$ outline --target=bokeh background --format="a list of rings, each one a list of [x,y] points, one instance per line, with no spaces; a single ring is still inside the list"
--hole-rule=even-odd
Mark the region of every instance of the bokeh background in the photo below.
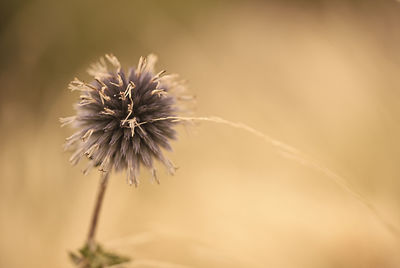
[[[66,85],[76,76],[87,80],[86,67],[105,53],[114,53],[125,66],[137,64],[139,56],[153,52],[159,55],[158,67],[185,77],[197,100],[195,116],[219,116],[229,120],[243,122],[299,149],[343,176],[379,209],[384,218],[396,225],[400,225],[400,91],[400,3],[394,1],[257,1],[207,0],[135,1],[131,0],[103,1],[1,0],[0,9],[0,267],[72,267],[66,252],[80,248],[85,238],[98,184],[97,171],[83,177],[81,166],[73,167],[68,162],[69,154],[62,151],[63,139],[73,133],[71,129],[59,127],[58,117],[73,115],[72,103],[78,99],[78,93],[70,93]],[[128,187],[122,174],[112,176],[101,216],[97,237],[106,247],[134,258],[129,267],[371,267],[400,267],[400,239],[387,230],[367,208],[319,171],[282,156],[273,146],[244,131],[217,124],[204,122],[187,128],[179,128],[179,138],[169,156],[180,168],[174,178],[160,171],[161,186],[151,184],[149,173],[142,172],[140,188]]]

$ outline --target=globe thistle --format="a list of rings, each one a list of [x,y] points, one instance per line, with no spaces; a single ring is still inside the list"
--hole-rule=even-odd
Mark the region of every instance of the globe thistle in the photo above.
[[[121,64],[115,56],[107,55],[88,69],[88,73],[95,79],[90,83],[86,83],[76,78],[68,85],[71,91],[81,91],[80,102],[75,105],[76,115],[60,119],[62,125],[70,124],[77,129],[76,133],[66,139],[65,148],[75,150],[70,159],[71,163],[75,165],[85,156],[89,159],[87,167],[83,171],[85,175],[94,167],[107,174],[113,170],[118,171],[126,170],[128,183],[138,185],[139,167],[143,166],[151,171],[153,178],[158,182],[154,165],[154,160],[158,160],[165,165],[170,174],[174,174],[175,168],[171,161],[164,156],[162,149],[171,150],[170,141],[176,138],[175,125],[181,121],[173,119],[182,111],[180,101],[188,98],[181,95],[185,91],[182,81],[177,80],[177,75],[164,75],[165,71],[154,73],[154,65],[157,59],[155,55],[141,57],[136,68],[131,68],[125,73],[121,68]],[[156,120],[162,118],[165,120]],[[112,66],[111,70],[108,65]]]

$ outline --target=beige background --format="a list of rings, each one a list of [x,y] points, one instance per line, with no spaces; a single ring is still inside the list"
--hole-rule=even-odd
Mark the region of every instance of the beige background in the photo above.
[[[88,80],[85,68],[103,54],[113,52],[127,66],[136,64],[139,56],[154,52],[160,56],[159,68],[178,73],[189,81],[190,91],[197,96],[196,116],[216,115],[229,120],[243,122],[299,149],[343,176],[378,207],[388,221],[400,226],[400,167],[399,163],[400,147],[400,76],[400,4],[395,1],[137,1],[66,1],[33,0],[2,3],[0,37],[0,116],[0,267],[71,267],[66,252],[80,247],[85,238],[98,182],[96,171],[85,177],[80,172],[81,167],[72,167],[68,162],[69,154],[62,151],[63,139],[72,133],[71,129],[59,127],[58,117],[73,115],[72,103],[79,97],[67,89],[68,82],[76,76]],[[179,128],[180,136],[169,156],[180,168],[174,177],[169,177],[163,169],[160,173],[161,186],[151,184],[149,172],[142,173],[139,189],[128,187],[122,174],[112,176],[101,217],[97,238],[108,248],[132,256],[132,267],[400,267],[400,239],[387,231],[370,211],[321,172],[284,157],[272,146],[246,132],[221,125],[203,122],[187,129]]]

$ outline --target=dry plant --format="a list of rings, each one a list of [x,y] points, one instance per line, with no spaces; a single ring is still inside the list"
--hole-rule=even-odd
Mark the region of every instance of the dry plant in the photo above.
[[[118,59],[112,55],[107,55],[98,62],[92,65],[88,72],[95,80],[89,84],[76,78],[71,82],[69,88],[73,91],[81,91],[80,102],[75,105],[76,115],[60,119],[62,126],[69,124],[78,129],[76,133],[66,139],[65,148],[75,150],[69,161],[75,166],[85,155],[89,162],[83,172],[86,174],[94,167],[98,168],[101,174],[100,184],[85,246],[77,253],[71,253],[72,260],[80,267],[99,268],[128,262],[129,258],[120,256],[106,251],[96,242],[95,236],[100,211],[110,174],[113,170],[117,172],[126,171],[128,184],[138,186],[140,165],[150,170],[154,181],[159,182],[154,165],[154,160],[160,161],[166,167],[170,174],[174,174],[175,170],[174,164],[163,155],[162,149],[171,150],[170,140],[175,139],[176,135],[175,126],[180,123],[198,121],[205,121],[222,124],[235,128],[244,130],[263,139],[267,143],[275,147],[280,153],[322,173],[364,205],[391,234],[400,240],[400,233],[398,227],[386,220],[372,202],[352,186],[347,180],[316,160],[295,148],[242,123],[229,121],[218,117],[187,117],[182,115],[185,111],[183,102],[194,99],[185,94],[185,87],[176,75],[165,75],[165,70],[155,74],[154,65],[157,59],[155,55],[141,57],[137,67],[124,72]],[[108,65],[112,66],[113,70],[108,69]]]
[[[65,149],[75,150],[69,161],[75,165],[85,156],[89,160],[87,166],[83,172],[87,174],[90,170],[96,167],[101,173],[100,185],[86,242],[78,254],[72,253],[71,257],[75,263],[81,267],[104,267],[127,262],[128,258],[109,253],[101,248],[95,240],[95,235],[102,203],[111,171],[127,171],[127,180],[130,185],[138,186],[139,182],[138,177],[141,165],[150,170],[154,181],[159,182],[153,160],[161,161],[171,175],[175,172],[175,168],[171,161],[164,156],[162,149],[171,150],[170,140],[175,139],[176,135],[175,127],[178,121],[173,118],[184,111],[183,101],[192,99],[184,96],[185,88],[177,75],[164,75],[165,71],[154,73],[154,65],[157,59],[155,55],[140,58],[138,66],[130,69],[126,72],[122,70],[119,60],[114,55],[105,55],[106,60],[102,58],[88,69],[88,73],[94,77],[94,81],[90,84],[75,78],[68,87],[73,91],[81,91],[80,102],[75,105],[76,115],[60,119],[63,126],[70,124],[78,131],[66,139]],[[113,70],[108,69],[108,64],[113,65]],[[150,121],[157,118],[164,118],[164,120]],[[143,122],[152,122],[144,125]]]

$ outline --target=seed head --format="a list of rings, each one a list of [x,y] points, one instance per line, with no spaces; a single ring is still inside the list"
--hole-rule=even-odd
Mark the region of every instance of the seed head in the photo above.
[[[161,161],[172,175],[175,170],[174,164],[163,155],[162,149],[171,150],[170,141],[176,138],[175,126],[180,122],[172,119],[160,120],[154,119],[175,117],[182,111],[180,104],[181,100],[188,99],[184,96],[179,97],[185,90],[182,81],[177,80],[177,75],[164,75],[165,71],[154,73],[154,65],[157,59],[155,55],[141,57],[136,68],[131,68],[126,74],[121,68],[120,62],[114,55],[105,55],[106,60],[102,58],[88,69],[88,73],[95,79],[90,83],[86,83],[76,78],[68,85],[71,90],[81,92],[80,101],[75,105],[76,115],[60,119],[62,126],[70,124],[78,130],[66,140],[65,148],[75,150],[70,159],[71,163],[75,165],[85,156],[89,159],[88,166],[82,171],[86,174],[94,167],[98,167],[100,171],[107,174],[113,170],[118,171],[126,170],[129,184],[138,184],[139,169],[141,165],[150,170],[154,179],[158,182],[154,165],[154,160]],[[112,66],[112,71],[108,68],[107,63]]]

